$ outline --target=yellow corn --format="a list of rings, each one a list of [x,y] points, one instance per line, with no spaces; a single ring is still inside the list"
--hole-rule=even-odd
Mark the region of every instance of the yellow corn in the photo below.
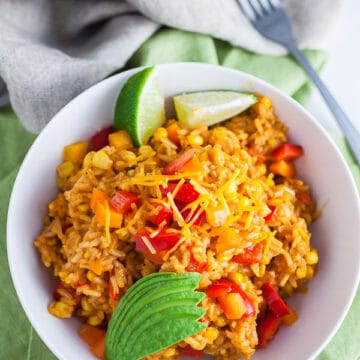
[[[177,355],[176,349],[174,348],[170,348],[165,350],[164,351],[162,355],[166,357],[171,357]]]
[[[90,304],[86,298],[84,297],[82,297],[81,302],[81,306],[83,310],[87,311],[91,311],[92,309],[91,305]]]
[[[307,271],[306,278],[309,280],[313,278],[314,274],[314,267],[310,265],[309,265],[306,267]]]
[[[207,340],[208,343],[213,343],[213,341],[217,338],[218,334],[218,330],[216,328],[212,327],[208,327],[206,330],[205,336]]]
[[[244,280],[244,276],[240,273],[236,272],[233,272],[229,274],[229,279],[235,283],[235,284],[240,285],[241,285]]]
[[[318,260],[318,255],[317,250],[313,249],[311,251],[306,254],[306,262],[307,264],[312,265],[317,264],[319,259]]]
[[[131,138],[127,132],[123,130],[122,130],[109,134],[108,138],[110,146],[114,146],[117,150],[125,150],[130,149],[134,146],[133,145]]]
[[[158,128],[155,132],[153,136],[155,141],[161,141],[163,139],[168,137],[168,134],[166,129],[162,127],[161,127],[159,128]]]
[[[84,254],[84,258],[87,259],[90,257],[90,252],[91,251],[87,250],[86,251]]]
[[[96,276],[93,271],[90,270],[88,271],[86,276],[89,281],[92,282]]]
[[[100,317],[102,316],[96,315],[94,315],[89,317],[87,322],[88,322],[89,325],[96,326],[101,324],[103,320],[104,319]]]
[[[299,267],[296,271],[296,275],[298,279],[302,279],[306,277],[307,275],[307,270],[305,266],[303,267]]]
[[[113,162],[105,151],[101,150],[95,153],[93,157],[93,166],[105,170],[107,170],[111,168],[113,164]]]
[[[64,162],[60,164],[57,168],[57,172],[60,178],[65,179],[63,178],[67,178],[72,175],[73,171],[74,171],[75,167],[73,163],[69,161],[64,161]]]
[[[260,103],[263,105],[265,109],[270,109],[272,105],[270,98],[269,98],[265,96],[260,99]]]
[[[93,151],[89,151],[91,152],[88,152],[84,158],[83,162],[83,166],[84,168],[88,168],[92,167],[93,163],[92,163],[95,152]]]
[[[194,147],[195,146],[201,146],[204,142],[204,140],[202,136],[198,135],[195,135],[191,134],[187,136],[187,139],[190,145]]]
[[[227,321],[225,317],[223,316],[218,316],[216,320],[215,321],[216,326],[221,327],[223,327],[227,325]]]
[[[252,204],[252,200],[247,197],[243,196],[239,199],[238,203],[238,207],[241,208],[246,208],[251,206]]]
[[[80,164],[83,160],[87,152],[88,146],[88,142],[84,141],[85,142],[79,142],[73,143],[64,147],[63,152],[63,160],[65,161],[69,161],[73,163]]]

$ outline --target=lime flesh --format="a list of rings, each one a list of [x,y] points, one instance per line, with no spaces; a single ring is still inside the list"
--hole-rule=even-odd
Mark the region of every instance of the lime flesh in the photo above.
[[[200,125],[209,126],[221,122],[242,112],[255,103],[258,99],[252,94],[233,91],[205,91],[203,92],[196,92],[181,94],[173,97],[174,104],[178,120],[181,125],[187,128],[193,128]]]
[[[132,138],[134,145],[139,146],[146,143],[157,128],[161,127],[165,120],[164,97],[154,67],[148,67],[131,76],[124,85],[120,92],[116,101],[114,117],[115,128],[118,130],[126,130]]]

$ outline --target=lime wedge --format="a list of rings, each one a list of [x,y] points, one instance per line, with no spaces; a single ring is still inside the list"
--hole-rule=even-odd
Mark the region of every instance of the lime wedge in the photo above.
[[[203,92],[196,92],[181,94],[173,97],[176,112],[179,123],[185,127],[190,128],[200,125],[209,126],[223,121],[242,112],[255,103],[257,99],[253,94],[230,91],[207,91]]]
[[[159,128],[165,121],[164,97],[162,93],[154,67],[148,67],[131,76],[124,85],[120,92],[116,101],[114,119],[116,130],[126,130],[132,138],[134,145],[139,146],[146,143],[157,128]]]

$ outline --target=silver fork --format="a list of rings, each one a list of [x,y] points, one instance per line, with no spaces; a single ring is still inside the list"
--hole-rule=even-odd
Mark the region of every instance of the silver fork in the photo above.
[[[277,0],[237,0],[245,15],[256,29],[260,33],[265,37],[286,47],[291,54],[303,68],[307,73],[315,84],[325,100],[339,125],[343,133],[356,160],[360,165],[360,135],[321,79],[303,54],[299,49],[293,36],[291,25],[289,19]]]

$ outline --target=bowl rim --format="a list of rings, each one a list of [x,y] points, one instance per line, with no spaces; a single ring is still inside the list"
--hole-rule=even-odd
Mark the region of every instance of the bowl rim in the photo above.
[[[113,75],[93,85],[76,96],[53,116],[49,122],[37,137],[27,152],[23,160],[12,188],[8,209],[7,218],[6,240],[7,242],[7,255],[8,263],[13,284],[15,288],[17,296],[26,315],[31,324],[42,340],[53,353],[61,359],[61,354],[57,353],[49,342],[45,333],[34,316],[28,303],[24,300],[21,282],[17,275],[16,267],[13,261],[14,257],[12,251],[13,249],[10,240],[10,236],[13,218],[12,213],[14,206],[15,198],[14,194],[18,184],[19,180],[23,175],[24,165],[31,158],[37,143],[57,126],[57,119],[61,117],[63,113],[73,106],[74,102],[76,102],[85,95],[95,91],[104,84],[111,81],[115,78],[125,78],[149,66],[140,66]],[[268,89],[282,98],[303,113],[322,134],[331,145],[334,152],[336,152],[344,166],[346,176],[349,180],[352,192],[357,195],[354,201],[356,205],[358,215],[360,215],[360,200],[355,182],[348,165],[336,144],[325,129],[320,124],[310,112],[288,95],[273,85],[255,76],[239,70],[230,68],[224,66],[204,63],[192,62],[179,62],[177,63],[166,63],[154,65],[157,68],[173,68],[174,70],[178,67],[190,67],[195,69],[198,67],[202,68],[215,69],[228,72],[254,83],[255,87],[259,85]],[[360,280],[360,263],[359,261],[352,288],[351,295],[344,307],[342,313],[338,315],[336,324],[323,343],[321,343],[312,358],[316,357],[328,344],[340,327],[348,312],[355,297]]]

